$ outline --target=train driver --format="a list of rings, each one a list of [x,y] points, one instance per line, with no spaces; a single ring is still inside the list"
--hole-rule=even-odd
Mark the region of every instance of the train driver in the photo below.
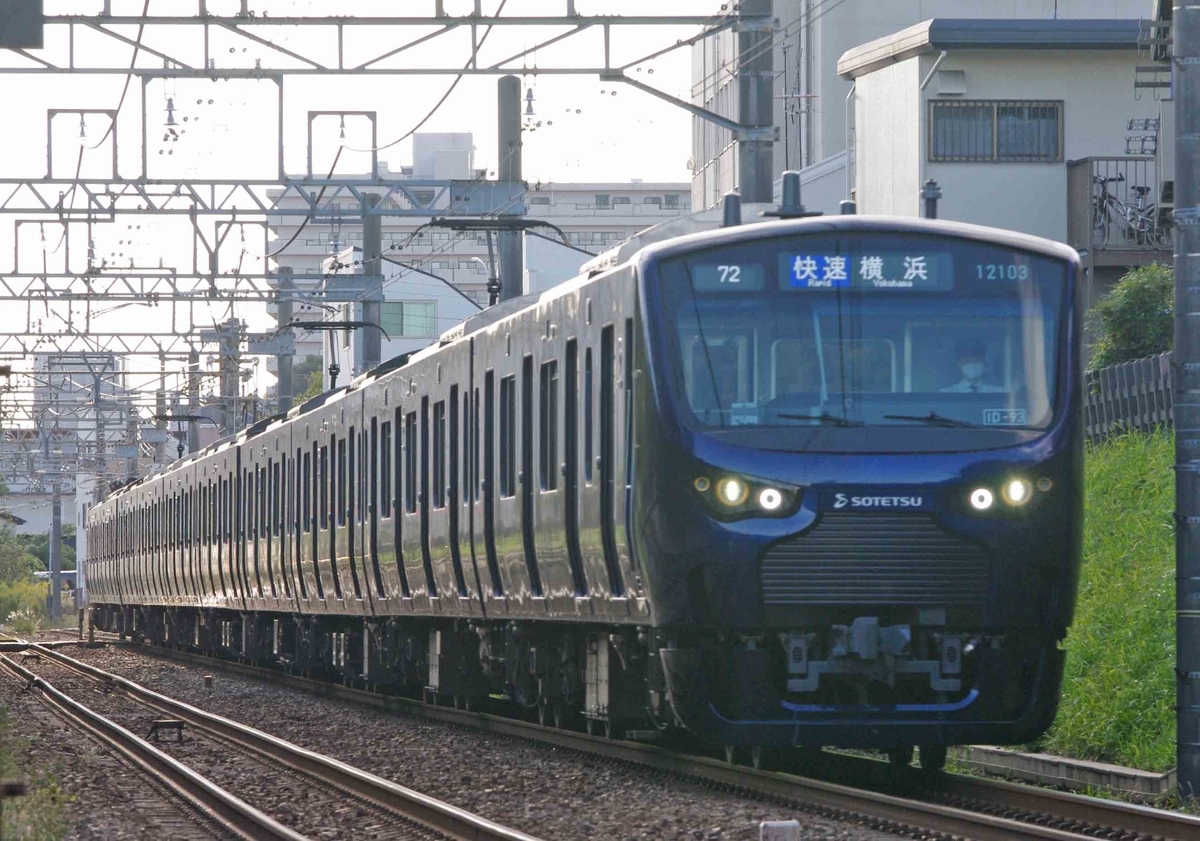
[[[1004,387],[985,382],[987,347],[983,341],[976,339],[964,339],[956,346],[956,362],[963,378],[952,385],[942,388],[940,392],[953,393],[995,393],[1008,391]]]

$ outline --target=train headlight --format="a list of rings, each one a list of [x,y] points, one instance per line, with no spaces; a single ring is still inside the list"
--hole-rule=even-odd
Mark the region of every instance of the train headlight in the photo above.
[[[971,506],[975,509],[981,511],[989,510],[994,505],[994,495],[992,491],[986,488],[977,488],[971,492],[969,499]]]
[[[717,483],[717,496],[721,503],[730,507],[736,507],[742,505],[749,496],[749,487],[745,482],[735,477],[725,477]]]
[[[769,487],[761,490],[758,496],[758,503],[765,511],[774,511],[779,509],[783,503],[783,494],[777,489]]]
[[[1003,485],[1001,492],[1005,502],[1013,506],[1021,506],[1027,503],[1031,499],[1033,491],[1032,485],[1026,480],[1022,479],[1012,479]]]
[[[711,515],[721,520],[729,521],[753,517],[783,517],[792,515],[800,504],[801,489],[781,482],[728,474],[710,479],[702,474],[692,478],[692,487],[705,503]]]

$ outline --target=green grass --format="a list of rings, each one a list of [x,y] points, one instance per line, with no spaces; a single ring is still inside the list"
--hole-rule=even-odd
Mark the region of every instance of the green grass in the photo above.
[[[1061,704],[1055,724],[1037,747],[1054,753],[1161,772],[1175,765],[1174,605],[1173,446],[1169,433],[1129,434],[1088,450],[1086,457],[1086,498],[1084,559],[1075,620],[1065,643],[1068,651]]]
[[[68,808],[71,799],[61,791],[55,778],[45,770],[28,767],[22,759],[28,752],[26,742],[12,733],[9,723],[9,708],[0,704],[0,780],[20,780],[27,784],[26,796],[5,800],[0,818],[0,838],[13,841],[59,841],[70,827]]]

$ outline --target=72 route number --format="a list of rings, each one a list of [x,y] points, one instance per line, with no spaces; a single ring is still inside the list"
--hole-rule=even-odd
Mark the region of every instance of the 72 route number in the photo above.
[[[720,277],[720,283],[728,283],[732,284],[741,282],[740,275],[741,271],[741,267],[737,265],[721,265],[717,266]]]

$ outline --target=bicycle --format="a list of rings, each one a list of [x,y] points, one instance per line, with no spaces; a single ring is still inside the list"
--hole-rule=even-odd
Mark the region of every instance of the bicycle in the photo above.
[[[1164,229],[1157,224],[1157,211],[1155,205],[1147,200],[1151,187],[1130,184],[1129,190],[1136,196],[1136,202],[1129,206],[1110,191],[1108,185],[1126,181],[1123,173],[1112,177],[1093,176],[1093,185],[1099,185],[1099,191],[1093,195],[1092,212],[1093,243],[1102,247],[1108,244],[1113,222],[1120,228],[1126,241],[1139,245],[1162,244],[1165,234]]]

